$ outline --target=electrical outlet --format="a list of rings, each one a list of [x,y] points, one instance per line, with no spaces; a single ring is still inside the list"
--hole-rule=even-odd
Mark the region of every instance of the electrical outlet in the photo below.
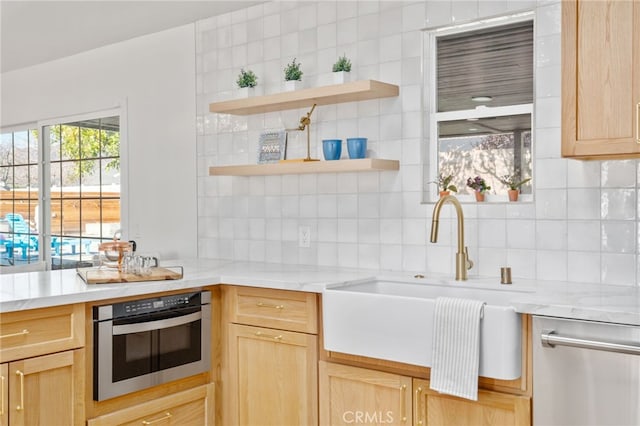
[[[304,248],[309,248],[310,246],[311,238],[310,231],[310,227],[308,226],[299,226],[299,247]]]

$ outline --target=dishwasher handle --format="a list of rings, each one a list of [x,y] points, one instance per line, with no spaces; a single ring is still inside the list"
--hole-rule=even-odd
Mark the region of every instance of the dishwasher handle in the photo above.
[[[623,343],[601,341],[597,340],[591,340],[559,335],[553,330],[543,330],[540,336],[542,345],[544,347],[553,348],[557,345],[562,346],[567,346],[586,349],[601,350],[601,351],[612,352],[635,355],[640,355],[640,346]]]

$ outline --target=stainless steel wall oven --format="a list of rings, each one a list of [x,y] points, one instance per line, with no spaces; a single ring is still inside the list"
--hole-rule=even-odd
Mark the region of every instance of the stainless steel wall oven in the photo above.
[[[96,307],[93,308],[94,351],[93,388],[93,400],[100,401],[160,384],[208,371],[210,367],[211,292],[203,291],[137,300]]]

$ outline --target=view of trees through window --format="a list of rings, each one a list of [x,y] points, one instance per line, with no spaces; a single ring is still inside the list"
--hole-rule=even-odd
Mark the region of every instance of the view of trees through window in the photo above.
[[[36,131],[27,131],[1,134],[0,151],[0,265],[9,266],[43,260],[50,262],[52,268],[65,268],[91,265],[93,256],[97,253],[100,242],[111,239],[116,230],[120,229],[120,139],[119,116],[115,116],[53,125],[44,127],[43,148],[39,149]],[[38,160],[49,157],[49,161],[44,168],[45,178],[38,177]],[[49,201],[44,205],[40,205],[42,190]]]

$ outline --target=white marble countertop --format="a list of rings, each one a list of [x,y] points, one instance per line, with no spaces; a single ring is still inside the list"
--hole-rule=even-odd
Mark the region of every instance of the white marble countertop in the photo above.
[[[376,278],[396,280],[415,280],[412,273],[391,273],[371,270],[245,262],[234,262],[210,259],[190,259],[163,262],[163,266],[184,266],[184,277],[180,280],[114,284],[86,284],[77,274],[75,270],[61,270],[0,275],[0,313],[74,303],[93,302],[130,296],[142,296],[154,293],[185,289],[190,289],[219,284],[230,284],[321,293],[327,287],[355,281]],[[427,286],[430,279],[436,281],[441,285],[476,287],[478,291],[500,289],[501,299],[522,313],[636,325],[640,325],[640,288],[633,286],[619,286],[545,281],[515,280],[511,286],[500,286],[498,277],[471,279],[463,283],[454,281],[451,277],[429,276],[424,279]]]

